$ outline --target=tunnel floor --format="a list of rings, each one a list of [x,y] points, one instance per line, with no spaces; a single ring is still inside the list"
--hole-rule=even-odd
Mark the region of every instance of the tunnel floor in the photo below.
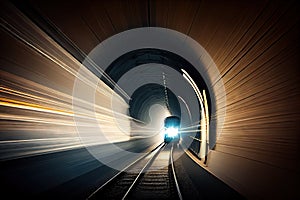
[[[17,198],[20,194],[24,197],[44,199],[86,199],[93,191],[119,172],[104,165],[99,165],[99,162],[92,157],[85,148],[66,151],[26,158],[2,162],[1,167],[1,180],[18,180],[18,182],[11,182],[3,187],[4,191],[3,194],[8,194],[13,198]],[[183,199],[245,199],[241,195],[217,178],[198,165],[185,153],[180,145],[174,145],[173,155],[174,157],[174,166],[179,186]],[[66,181],[59,177],[67,176],[62,169],[73,165],[77,158],[85,158],[85,162],[79,164],[78,168],[72,168],[73,172],[80,174]],[[161,178],[152,176],[161,176],[161,172],[157,173],[148,173],[148,177],[154,180]],[[152,199],[158,196],[154,193],[159,191],[154,189],[151,195],[145,195],[145,198]],[[173,200],[174,195],[160,195],[161,199],[167,199],[171,196]],[[128,199],[138,199],[134,192]],[[157,162],[153,162],[152,167],[154,167],[163,161],[159,160]],[[34,167],[27,167],[28,163],[35,163]],[[170,146],[165,149],[165,153],[170,151]],[[38,192],[38,187],[41,191],[43,187],[49,189]],[[142,190],[137,190],[140,195],[144,194]],[[17,173],[9,174],[10,170]],[[55,182],[60,184],[54,187]],[[163,171],[168,172],[168,167]],[[29,169],[32,173],[27,173]],[[35,192],[33,188],[37,188]],[[49,185],[51,182],[53,186]],[[149,178],[146,180],[149,182]],[[49,184],[46,186],[45,183]],[[145,177],[147,178],[147,173]],[[32,184],[27,184],[29,182]],[[175,187],[171,185],[170,187]]]

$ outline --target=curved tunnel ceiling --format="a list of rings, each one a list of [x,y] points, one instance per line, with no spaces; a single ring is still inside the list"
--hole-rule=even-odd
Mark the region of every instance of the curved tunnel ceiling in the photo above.
[[[211,108],[210,97],[207,86],[204,81],[202,77],[192,64],[185,59],[178,55],[169,51],[164,50],[160,49],[146,48],[144,49],[138,49],[124,54],[111,63],[106,69],[105,72],[115,83],[126,73],[130,70],[141,65],[146,64],[152,63],[161,64],[168,66],[174,69],[178,72],[182,74],[182,69],[188,72],[193,79],[196,83],[201,92],[203,90],[207,91],[208,107],[210,114]],[[155,100],[160,99],[165,102],[165,97],[161,99],[161,94],[165,95],[164,94],[164,90],[159,91],[157,84],[149,84],[143,89],[138,89],[131,98],[130,104],[130,108],[134,103],[135,107],[129,111],[132,117],[133,117],[140,116],[138,109],[138,105],[143,106],[139,109],[144,110],[145,103],[143,102],[143,98],[139,99],[140,97],[147,96],[151,99],[151,95]],[[176,113],[176,115],[180,116],[180,110],[174,108],[179,105],[178,100],[175,100],[176,96],[168,89],[170,109]],[[112,88],[116,87],[112,82],[108,81],[105,77],[100,78],[109,86]],[[150,105],[153,103],[159,103],[154,101],[146,101]],[[141,94],[137,94],[137,92],[141,92]],[[122,96],[122,92],[118,94]],[[140,117],[137,118],[141,119]]]
[[[210,146],[213,147],[215,143],[217,135],[222,128],[223,124],[225,109],[225,101],[226,97],[218,69],[209,55],[201,45],[191,38],[186,35],[173,30],[156,27],[133,29],[119,33],[107,39],[93,49],[82,64],[103,81],[116,92],[121,95],[128,104],[133,92],[138,89],[138,87],[148,83],[158,83],[176,92],[176,96],[183,98],[184,105],[185,109],[181,112],[188,112],[182,119],[183,124],[189,126],[193,123],[199,124],[200,119],[204,118],[202,112],[208,113],[208,116],[214,116],[218,105],[222,107],[218,116],[211,121],[210,132]],[[217,92],[222,98],[216,99]]]
[[[150,119],[149,114],[150,107],[155,104],[159,104],[165,107],[166,107],[165,93],[165,89],[162,85],[156,84],[147,84],[138,88],[133,94],[129,103],[129,109],[130,115],[136,119],[138,119],[147,123],[149,123]],[[180,105],[177,98],[174,94],[170,89],[167,89],[168,97],[168,103],[170,107],[169,109],[170,109],[172,115],[181,116]]]

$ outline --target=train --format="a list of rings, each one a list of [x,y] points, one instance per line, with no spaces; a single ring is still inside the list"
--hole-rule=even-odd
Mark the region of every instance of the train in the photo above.
[[[168,116],[170,117],[166,117],[164,121],[164,141],[165,143],[174,142],[179,142],[181,137],[180,134],[179,130],[180,128],[180,118],[177,116]]]

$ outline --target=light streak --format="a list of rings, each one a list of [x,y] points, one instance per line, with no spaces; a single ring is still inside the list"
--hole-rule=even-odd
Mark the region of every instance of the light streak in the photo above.
[[[183,130],[184,130],[192,128],[201,127],[201,126],[202,125],[198,124],[197,125],[185,127],[183,128],[180,129]],[[197,122],[199,123],[201,122]]]
[[[209,120],[208,105],[206,95],[206,93],[204,89],[203,91],[204,103],[205,112],[205,116],[206,124],[205,122],[206,129],[205,127],[206,131],[206,136],[207,142],[207,146],[209,146]]]
[[[192,130],[194,129],[190,130],[184,130],[179,132],[182,133],[190,133],[201,132],[201,130],[196,129]],[[193,135],[194,135],[194,134],[193,133]]]
[[[61,140],[73,140],[78,138],[71,137],[67,137],[63,138],[64,137],[59,137],[57,138],[45,138],[35,139],[19,140],[12,140],[0,141],[0,144],[16,143],[25,143],[23,142],[27,143],[32,142],[49,141],[52,141],[57,142]]]
[[[112,109],[110,104],[106,104],[102,102],[110,102],[113,95],[119,105],[126,107],[127,105],[122,98],[87,69],[77,60],[25,16],[12,6],[11,8],[15,17],[13,19],[10,13],[3,14],[0,19],[0,27],[4,34],[12,41],[8,44],[19,51],[15,55],[9,54],[1,58],[0,111],[0,143],[2,147],[0,151],[0,160],[6,160],[33,155],[65,150],[75,148],[92,145],[103,144],[101,137],[98,138],[89,136],[89,132],[93,132],[97,133],[101,129],[105,134],[106,139],[112,142],[126,141],[128,137],[118,127],[118,123],[127,122],[134,119],[126,114]],[[95,105],[89,102],[72,96],[73,80],[78,79],[91,88],[95,88]],[[129,96],[105,74],[93,61],[89,60],[89,64],[99,71],[106,77],[109,82],[113,83],[125,98]],[[87,132],[87,137],[83,146],[77,132],[77,128],[84,128]],[[80,106],[80,111],[75,114],[72,108],[72,102],[74,99]],[[134,128],[134,132],[151,134],[155,133],[150,129],[144,130]],[[26,51],[30,53],[29,62],[25,62]],[[73,117],[81,120],[80,124],[75,123]],[[79,74],[76,72],[81,68],[83,73]],[[10,141],[6,138],[12,138]],[[118,117],[118,121],[114,120]],[[22,71],[22,74],[17,72]]]
[[[21,32],[17,30],[18,29],[11,24],[9,24],[5,19],[1,18],[1,24],[0,22],[1,27],[17,38],[29,47],[36,51],[37,52],[51,61],[62,68],[73,76],[76,77],[92,87],[93,87],[94,83],[88,78],[84,76],[78,76],[77,73],[76,69],[74,69],[63,62],[58,58],[53,55],[48,51],[47,51],[39,45],[35,44],[28,39],[25,38],[30,38],[30,36],[26,37],[25,33],[21,33]],[[93,67],[96,70],[106,77],[107,80],[115,86],[117,90],[119,90],[127,99],[131,99],[130,98],[126,93],[126,92],[121,89],[121,87],[116,84],[109,76],[86,55],[85,56],[88,61]],[[41,31],[39,31],[45,38],[49,38],[47,39],[58,48],[62,48],[53,41],[53,40],[48,37],[46,37],[44,33]],[[76,61],[76,67],[81,66],[81,64],[65,51],[64,52],[69,58],[70,56],[75,63]],[[86,69],[88,68],[81,68],[87,71],[84,72],[90,75],[88,76],[94,76],[91,72]],[[39,29],[35,25],[31,24],[35,29]],[[99,87],[95,89],[99,90]]]
[[[199,90],[196,84],[189,74],[183,69],[181,69],[183,73],[183,77],[188,81],[195,91],[199,99],[203,102],[203,98],[200,91]]]
[[[177,97],[184,103],[184,104],[187,110],[189,115],[190,123],[192,122],[192,118],[191,113],[189,107],[184,99],[180,96]]]
[[[208,120],[209,122],[208,113],[208,108],[206,96],[203,97],[206,99],[203,99],[202,95],[198,87],[190,75],[183,69],[180,70],[183,72],[183,76],[189,83],[192,87],[196,94],[198,98],[198,100],[201,106],[201,118],[200,123],[202,135],[201,133],[201,143],[199,153],[200,157],[203,158],[206,156],[209,150],[209,142],[208,144],[209,138],[209,127]],[[205,90],[203,90],[203,95],[205,95]]]
[[[199,139],[192,136],[188,136],[191,138],[200,142],[201,142],[203,141]]]
[[[63,115],[68,116],[74,116],[73,113],[72,113],[65,111],[61,110],[57,110],[47,107],[40,106],[40,105],[23,102],[9,99],[1,98],[0,99],[0,105],[3,106],[11,107],[16,108],[25,109],[34,111],[38,111],[48,113]]]

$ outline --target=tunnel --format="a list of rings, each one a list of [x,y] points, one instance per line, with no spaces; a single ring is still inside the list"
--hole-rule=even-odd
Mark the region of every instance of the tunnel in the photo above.
[[[1,3],[0,123],[0,163],[1,195],[16,199],[24,198],[39,199],[299,199],[298,182],[300,177],[299,144],[300,97],[299,50],[299,6],[296,0],[265,0],[243,1],[194,0],[186,1],[177,0],[105,1],[44,1],[28,0],[22,1],[6,0]],[[166,119],[172,115],[180,118],[180,126],[175,128],[179,135],[178,142],[164,140],[168,129]]]

